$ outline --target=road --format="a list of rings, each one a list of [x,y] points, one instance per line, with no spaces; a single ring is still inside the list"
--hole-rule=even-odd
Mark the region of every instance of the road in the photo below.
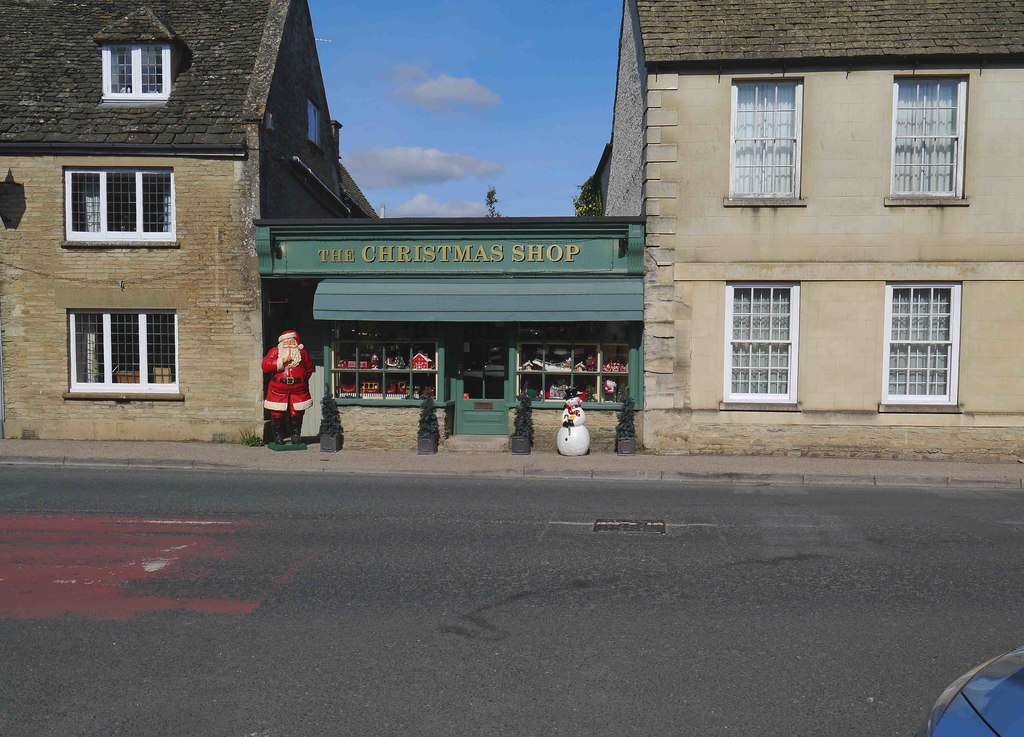
[[[1024,495],[1020,491],[723,486],[648,483],[497,480],[44,468],[0,468],[0,736],[173,736],[280,737],[320,735],[751,735],[910,736],[941,689],[969,666],[1024,642]],[[591,530],[597,518],[658,519],[668,524],[666,534]]]

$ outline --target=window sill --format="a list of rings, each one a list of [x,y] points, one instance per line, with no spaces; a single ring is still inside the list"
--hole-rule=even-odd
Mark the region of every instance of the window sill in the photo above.
[[[59,246],[64,249],[180,249],[181,245],[179,241],[160,241],[156,240],[150,241],[146,240],[140,241],[119,241],[63,240]]]
[[[774,208],[797,207],[807,207],[807,199],[789,198],[747,197],[743,197],[733,198],[723,198],[723,207]]]
[[[802,408],[800,402],[752,402],[724,401],[719,404],[719,411],[765,412],[801,412]]]
[[[943,196],[927,197],[915,197],[893,196],[884,198],[883,203],[885,207],[968,207],[971,203],[970,199]]]
[[[900,414],[963,414],[963,405],[941,404],[906,404],[884,403],[878,404],[878,412],[883,414],[887,413]]]
[[[104,401],[127,402],[183,402],[185,398],[184,394],[176,393],[161,394],[157,393],[115,393],[65,392],[62,396],[65,401]]]

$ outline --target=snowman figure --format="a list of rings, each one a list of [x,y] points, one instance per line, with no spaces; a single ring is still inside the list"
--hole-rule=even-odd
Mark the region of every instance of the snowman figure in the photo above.
[[[582,400],[577,392],[569,392],[565,402],[565,407],[562,414],[562,426],[558,432],[556,442],[559,454],[567,456],[580,456],[588,454],[590,443],[589,431],[585,426],[585,413],[582,407]]]

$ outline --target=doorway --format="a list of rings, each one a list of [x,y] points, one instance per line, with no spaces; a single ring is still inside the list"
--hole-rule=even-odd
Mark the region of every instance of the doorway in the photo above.
[[[508,431],[507,423],[509,394],[509,341],[508,326],[504,323],[476,323],[461,325],[454,333],[451,354],[454,358],[453,394],[455,402],[454,434],[487,435],[505,435]]]

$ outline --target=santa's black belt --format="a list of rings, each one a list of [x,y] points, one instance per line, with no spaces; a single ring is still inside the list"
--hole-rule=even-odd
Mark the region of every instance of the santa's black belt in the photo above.
[[[293,385],[301,383],[302,380],[300,378],[292,377],[284,377],[276,380],[280,383],[287,385]]]

